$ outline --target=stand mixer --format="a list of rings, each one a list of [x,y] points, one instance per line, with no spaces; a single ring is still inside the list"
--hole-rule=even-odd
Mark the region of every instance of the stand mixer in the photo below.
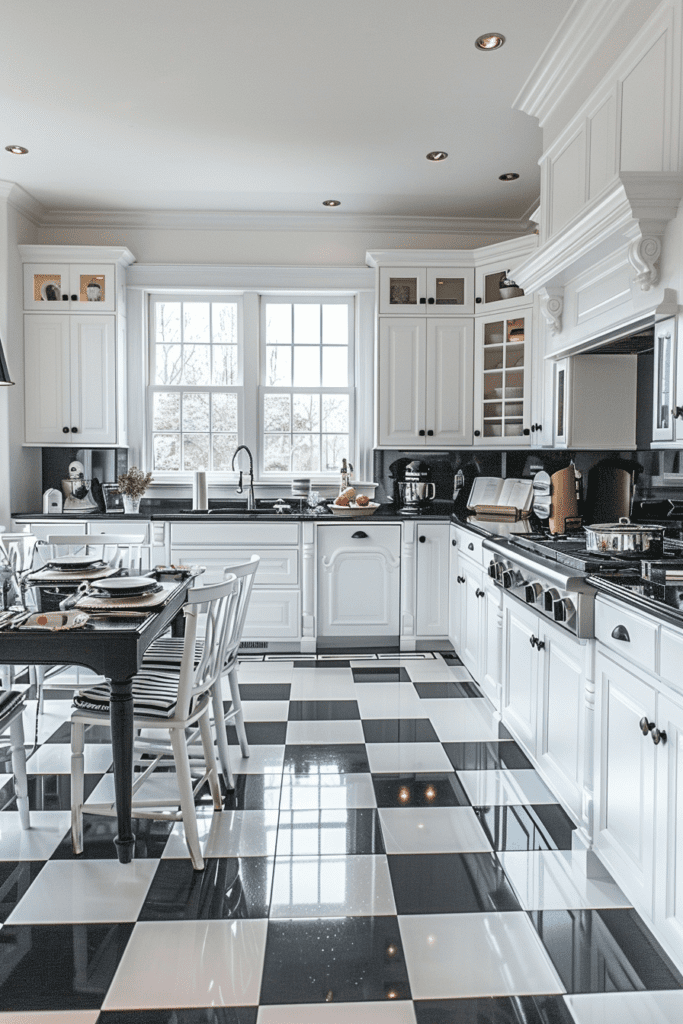
[[[61,481],[62,489],[64,496],[63,512],[85,514],[98,511],[98,506],[91,494],[91,480],[86,480],[84,465],[78,461],[72,461],[68,466],[69,477]]]

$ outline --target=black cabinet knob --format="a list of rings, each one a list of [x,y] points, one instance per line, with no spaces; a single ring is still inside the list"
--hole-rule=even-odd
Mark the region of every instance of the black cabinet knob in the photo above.
[[[456,547],[457,545],[457,541],[456,539],[452,539],[451,543],[453,547]]]
[[[421,535],[419,538],[418,537],[420,543],[425,543],[426,541],[426,536]]]
[[[528,428],[524,428],[523,430],[523,434],[524,436],[528,436],[530,434],[530,430]]]
[[[432,429],[428,429],[427,432],[427,436],[432,436],[434,435],[434,431]]]
[[[529,639],[530,645],[533,647],[535,647],[538,641],[538,638],[534,635],[532,634]]]
[[[63,294],[62,296],[62,300],[64,301],[68,301],[69,299],[69,298],[68,294]]]
[[[474,545],[473,543],[469,543],[468,546],[468,550],[473,551],[474,549]]]
[[[666,732],[663,730],[660,731],[658,728],[654,728],[651,732],[651,737],[655,745],[657,745],[661,742],[666,742],[667,736]]]
[[[536,644],[536,648],[539,652],[545,648],[545,642],[539,639],[537,639]]]
[[[435,299],[433,297],[429,297],[428,302],[428,304],[433,304],[435,303]]]
[[[65,426],[61,429],[63,429],[63,433],[68,434],[69,432],[69,428],[66,426]]]
[[[481,433],[480,430],[475,430],[474,432],[474,436],[477,437],[479,437]]]
[[[485,591],[481,589],[477,588],[475,592],[475,594],[477,598],[481,598],[485,596]]]
[[[541,431],[543,428],[542,429],[542,424],[538,423],[540,424],[536,424],[536,427],[537,431]]]
[[[479,304],[482,302],[482,298],[480,297],[476,297],[475,301],[478,305]]]
[[[78,428],[74,426],[71,427],[71,431],[72,433],[76,433],[78,432]]]
[[[639,723],[639,726],[641,731],[644,736],[647,736],[649,732],[655,728],[655,723],[648,721],[647,717],[642,717]]]
[[[421,297],[419,301],[420,301],[420,304],[424,304],[426,303],[426,299],[425,297]]]
[[[352,539],[365,539],[369,536],[364,531],[358,530],[352,534]]]
[[[419,430],[419,436],[425,436],[425,432],[426,433],[424,429],[420,429],[422,430]]]
[[[617,625],[613,630],[611,634],[612,638],[622,641],[626,642],[630,642],[630,637],[628,631],[625,626],[621,625]]]
[[[74,301],[78,301],[78,295],[76,294],[72,294],[71,296],[71,300]]]

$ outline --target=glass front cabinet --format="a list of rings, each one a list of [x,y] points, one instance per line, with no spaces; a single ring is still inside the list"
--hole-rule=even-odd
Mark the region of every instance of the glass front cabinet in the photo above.
[[[509,259],[494,262],[477,267],[475,274],[475,304],[477,313],[483,313],[490,310],[500,309],[504,306],[525,304],[529,302],[529,298],[525,298],[524,291],[518,287],[510,276],[511,270]]]
[[[436,316],[471,315],[474,311],[474,272],[473,268],[395,267],[381,267],[379,274],[379,313],[396,315],[421,313]]]
[[[653,426],[652,435],[654,443],[679,442],[683,441],[683,360],[677,357],[677,344],[676,317],[671,317],[655,325],[654,340],[654,383],[653,406]]]
[[[528,332],[531,326],[531,306],[504,317],[478,319],[476,326],[474,400],[474,445],[515,445],[526,446],[530,444],[529,382],[530,378]]]

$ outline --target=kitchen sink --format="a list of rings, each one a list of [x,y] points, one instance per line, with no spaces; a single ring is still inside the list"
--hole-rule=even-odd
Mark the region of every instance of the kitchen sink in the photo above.
[[[239,518],[243,518],[246,516],[263,516],[288,515],[290,510],[286,510],[280,514],[271,505],[264,507],[260,506],[249,511],[245,506],[241,507],[231,506],[219,508],[212,508],[208,510],[193,510],[187,509],[179,510],[176,514],[196,516],[207,515],[218,515],[222,517]]]

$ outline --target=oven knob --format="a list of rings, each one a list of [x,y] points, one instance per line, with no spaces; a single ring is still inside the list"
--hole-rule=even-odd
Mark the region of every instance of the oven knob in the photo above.
[[[521,576],[515,569],[508,569],[503,572],[501,581],[505,589],[509,589],[517,585],[521,582]]]
[[[542,585],[538,582],[533,582],[526,585],[525,590],[525,599],[528,604],[535,604],[542,592]]]
[[[553,605],[553,615],[554,621],[561,622],[567,622],[573,617],[575,610],[572,601],[568,598],[562,598],[562,599],[555,601]]]
[[[557,589],[553,588],[544,591],[544,610],[547,612],[552,612],[555,602],[560,600],[560,595]]]
[[[493,579],[498,579],[498,570],[496,562],[493,559],[489,564],[487,570],[488,576]]]

